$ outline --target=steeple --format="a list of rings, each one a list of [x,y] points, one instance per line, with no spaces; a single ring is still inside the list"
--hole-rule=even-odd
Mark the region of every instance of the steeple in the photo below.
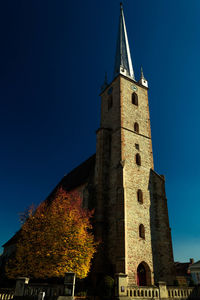
[[[141,79],[146,79],[144,77],[143,68],[141,66]]]
[[[114,72],[114,77],[120,73],[126,76],[133,77],[131,78],[135,80],[134,74],[131,57],[129,46],[128,39],[125,22],[122,3],[120,3],[120,13],[119,28],[117,42]]]
[[[148,88],[148,81],[145,79],[143,71],[143,69],[141,66],[141,74],[139,82],[140,84]]]

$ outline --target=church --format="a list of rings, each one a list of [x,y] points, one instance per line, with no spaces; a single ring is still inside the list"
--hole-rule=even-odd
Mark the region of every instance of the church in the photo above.
[[[140,80],[135,79],[122,4],[120,9],[120,16],[113,79],[109,84],[106,79],[101,90],[101,119],[99,128],[96,133],[96,153],[64,177],[49,197],[51,197],[61,185],[67,191],[76,189],[83,192],[83,206],[94,210],[94,228],[96,238],[102,241],[101,251],[97,256],[94,268],[96,273],[103,273],[113,275],[117,273],[124,274],[128,286],[151,286],[163,280],[168,285],[173,285],[175,278],[171,233],[169,223],[167,201],[165,191],[165,177],[157,173],[154,169],[148,97],[148,82],[145,78],[142,69]],[[4,245],[4,255],[10,251],[16,239],[13,238]]]

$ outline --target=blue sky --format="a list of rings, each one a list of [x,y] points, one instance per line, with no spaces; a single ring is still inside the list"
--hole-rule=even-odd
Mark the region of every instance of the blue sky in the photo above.
[[[0,222],[0,244],[5,243],[19,228],[18,214],[33,203],[37,204],[45,199],[61,178],[72,169],[95,152],[96,141],[95,132],[99,128],[100,114],[100,101],[99,94],[106,70],[110,82],[112,78],[119,14],[119,1],[113,0],[58,1],[46,0],[12,0],[0,2],[0,99],[1,103],[0,116],[0,135],[1,139],[0,156],[0,181],[1,199]],[[200,205],[200,159],[199,155],[200,141],[200,125],[199,121],[200,99],[199,79],[200,67],[200,29],[199,22],[200,0],[172,0],[145,0],[141,1],[125,0],[123,4],[134,70],[138,80],[140,67],[143,66],[145,76],[149,82],[149,98],[155,170],[166,177],[166,189],[175,260],[188,261],[191,256],[196,260],[200,260],[200,223],[199,219]]]

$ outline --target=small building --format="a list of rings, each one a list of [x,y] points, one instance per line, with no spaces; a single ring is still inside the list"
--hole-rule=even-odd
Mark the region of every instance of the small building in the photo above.
[[[176,276],[176,281],[177,285],[182,286],[189,286],[191,283],[191,279],[192,279],[190,274],[189,267],[194,263],[194,259],[190,259],[190,261],[188,262],[183,263],[181,262],[176,262],[174,263]]]
[[[195,285],[200,285],[200,260],[198,261],[197,262],[192,264],[191,266],[190,264],[189,270],[193,281]]]

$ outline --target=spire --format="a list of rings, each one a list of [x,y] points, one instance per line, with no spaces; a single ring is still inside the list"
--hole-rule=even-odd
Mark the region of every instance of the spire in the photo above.
[[[139,82],[140,84],[148,88],[148,81],[145,79],[143,71],[143,69],[141,66],[141,74]]]
[[[125,22],[122,3],[120,3],[120,13],[119,28],[117,42],[116,55],[115,59],[114,78],[117,74],[121,73],[121,74],[129,76],[135,79],[134,74],[129,46],[128,39]]]
[[[142,65],[141,68],[141,75],[140,79],[146,79],[144,77]]]

